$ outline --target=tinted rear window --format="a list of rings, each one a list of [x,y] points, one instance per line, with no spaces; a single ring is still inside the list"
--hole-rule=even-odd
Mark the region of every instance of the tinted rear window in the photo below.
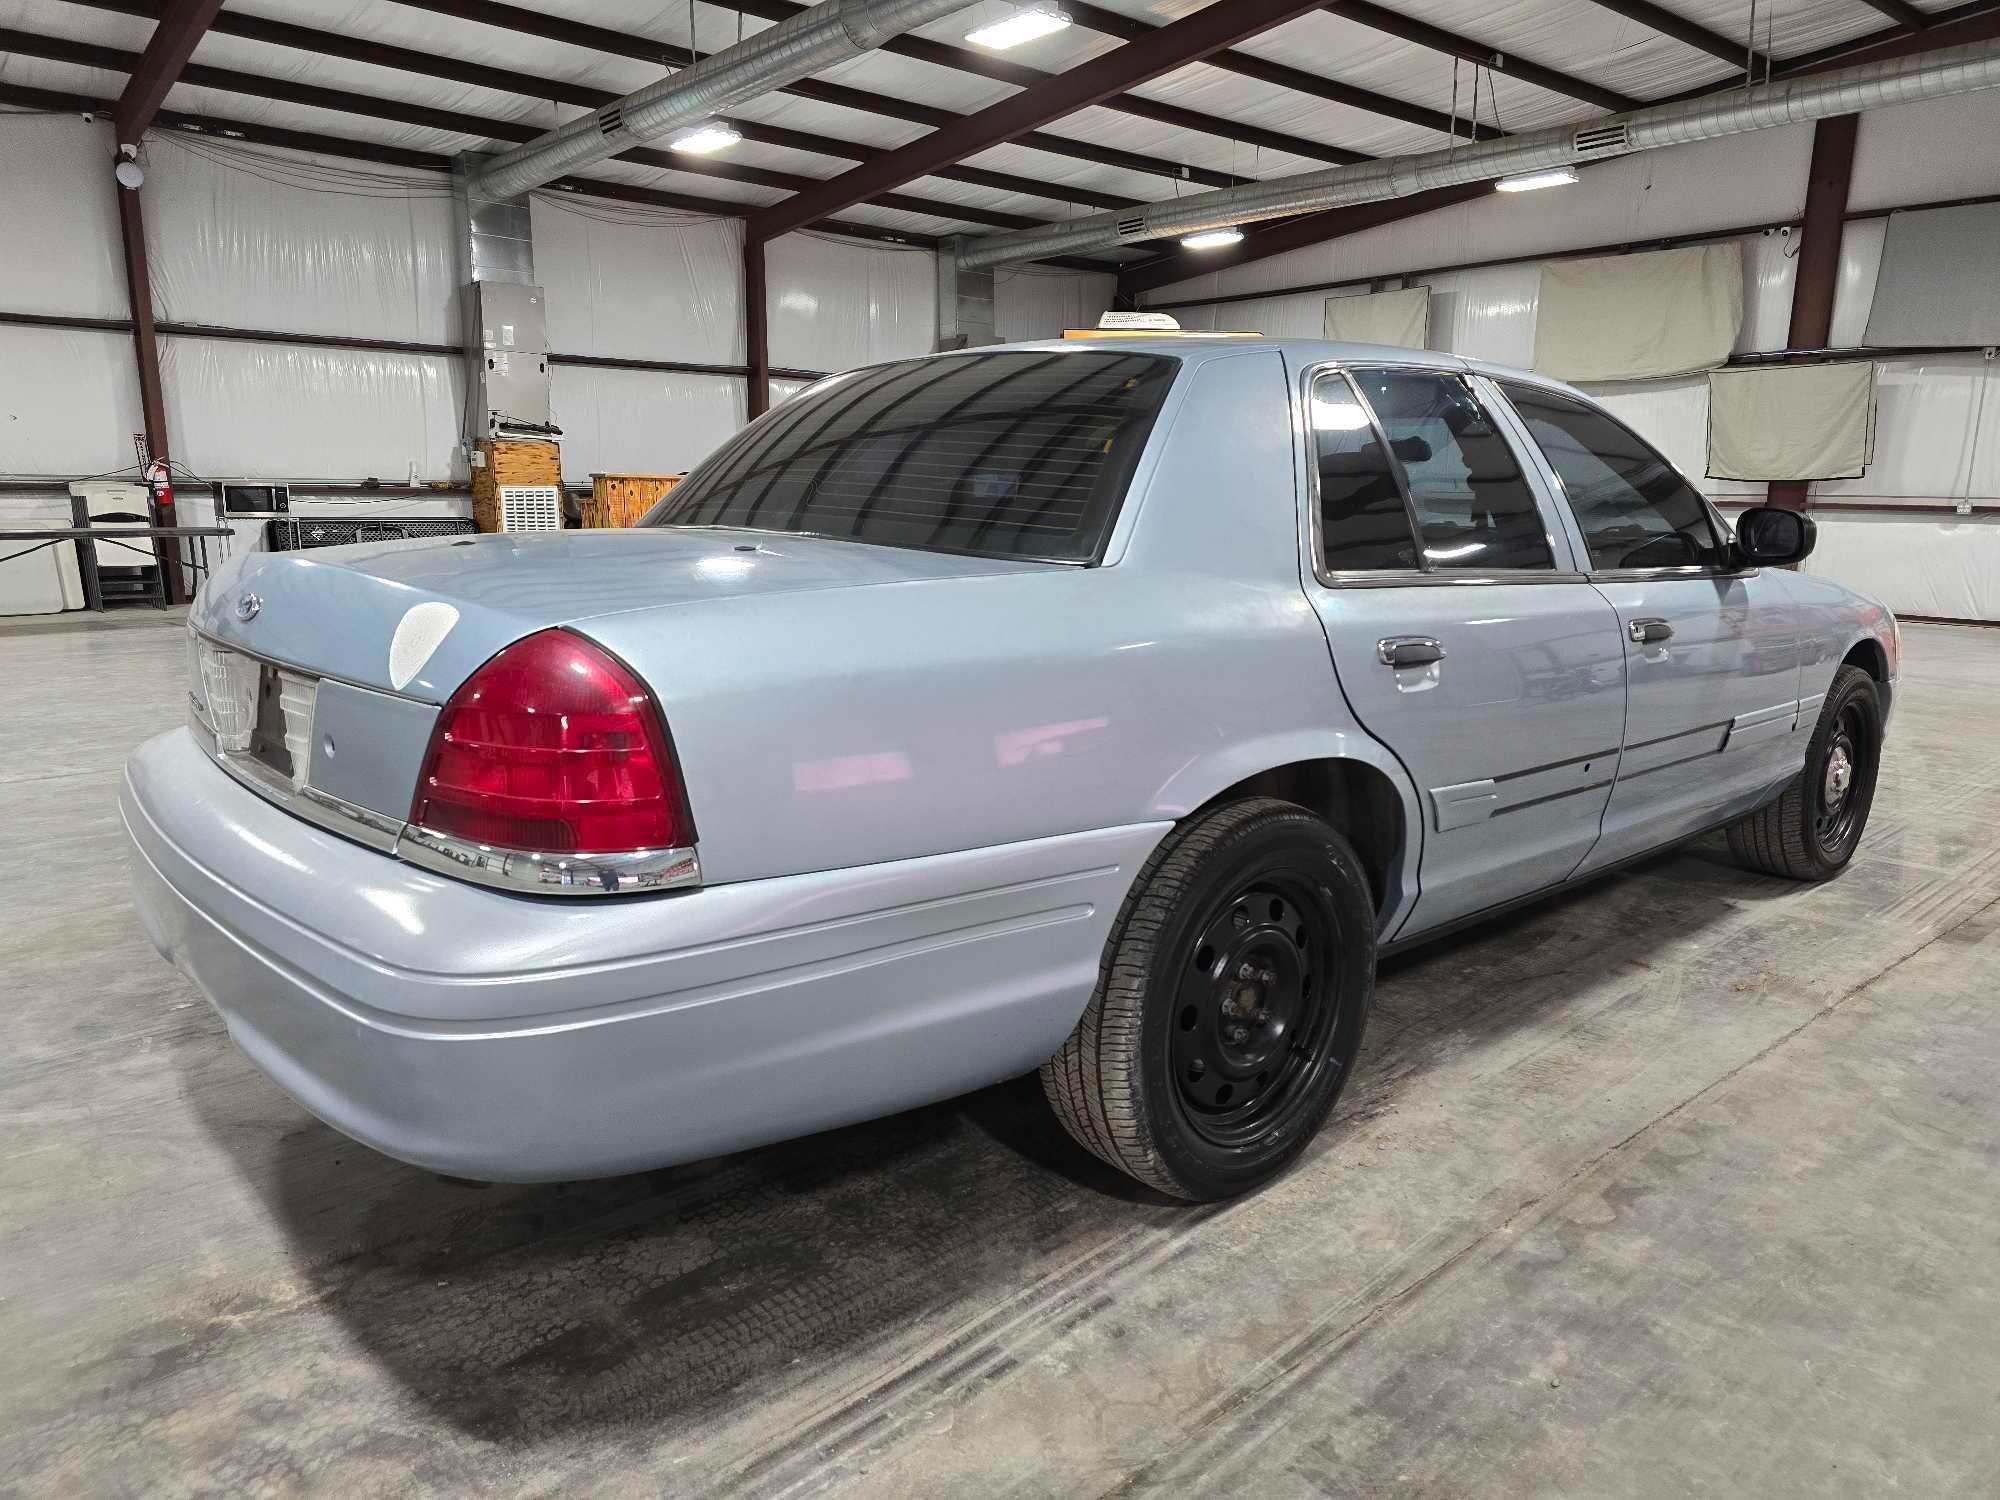
[[[644,519],[649,526],[712,526],[818,534],[920,549],[1076,561],[1094,560],[1179,362],[1168,357],[1107,351],[972,353],[868,368],[804,393],[718,451]]]

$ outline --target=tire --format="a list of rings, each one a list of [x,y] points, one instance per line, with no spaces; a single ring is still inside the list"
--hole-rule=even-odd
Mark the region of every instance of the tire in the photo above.
[[[1363,865],[1346,839],[1321,818],[1290,802],[1257,797],[1198,814],[1171,833],[1141,871],[1112,928],[1093,998],[1062,1049],[1040,1068],[1044,1091],[1069,1134],[1102,1160],[1163,1193],[1206,1202],[1247,1192],[1279,1174],[1318,1132],[1352,1069],[1372,997],[1376,956],[1374,903]]]
[[[1727,828],[1727,839],[1737,861],[1760,872],[1808,881],[1822,881],[1837,875],[1851,859],[1866,824],[1876,786],[1882,736],[1880,701],[1873,679],[1857,666],[1841,666],[1825,699],[1807,751],[1805,765],[1778,799]]]

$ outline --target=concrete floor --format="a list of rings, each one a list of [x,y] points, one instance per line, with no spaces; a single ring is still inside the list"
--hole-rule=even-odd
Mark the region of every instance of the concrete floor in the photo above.
[[[1811,890],[1737,870],[1713,841],[1389,969],[1354,1087],[1299,1169],[1256,1199],[1206,1211],[1159,1202],[1092,1165],[1051,1123],[1030,1080],[887,1121],[708,1164],[602,1183],[488,1190],[444,1181],[358,1149],[308,1117],[234,1052],[215,1016],[149,948],[127,907],[113,785],[128,747],[180,717],[181,638],[158,615],[0,631],[0,986],[12,1023],[0,1083],[0,1494],[882,1495],[1575,1495],[2000,1493],[2000,680],[2000,632],[1913,626],[1881,794],[1858,860],[1838,882]]]

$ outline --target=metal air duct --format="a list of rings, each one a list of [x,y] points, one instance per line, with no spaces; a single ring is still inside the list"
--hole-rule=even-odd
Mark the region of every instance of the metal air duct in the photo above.
[[[966,269],[1114,248],[1118,245],[1402,197],[1435,188],[1484,180],[2000,86],[2000,41],[1988,41],[1824,73],[1801,79],[1645,108],[1595,120],[1415,155],[1389,158],[1210,192],[1137,210],[1107,211],[1062,224],[965,240],[957,264]]]
[[[579,168],[701,120],[731,105],[790,84],[844,60],[878,48],[894,36],[964,8],[971,0],[824,0],[777,25],[492,159],[472,185],[478,197],[511,199]]]

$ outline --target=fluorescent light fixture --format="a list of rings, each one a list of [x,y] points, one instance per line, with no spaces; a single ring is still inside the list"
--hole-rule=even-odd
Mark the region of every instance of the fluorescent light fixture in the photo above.
[[[1241,242],[1244,237],[1242,231],[1234,226],[1203,231],[1185,236],[1179,241],[1183,249],[1198,250],[1221,247]]]
[[[1526,192],[1554,186],[1574,184],[1579,180],[1575,168],[1568,166],[1502,178],[1496,184],[1497,191],[1506,192]]]
[[[709,154],[741,142],[741,133],[733,125],[721,120],[706,120],[677,134],[669,140],[670,149],[689,154]]]
[[[1072,23],[1072,17],[1055,3],[1040,3],[1016,8],[1002,19],[975,28],[964,36],[967,42],[994,50],[1010,49],[1069,27]]]

